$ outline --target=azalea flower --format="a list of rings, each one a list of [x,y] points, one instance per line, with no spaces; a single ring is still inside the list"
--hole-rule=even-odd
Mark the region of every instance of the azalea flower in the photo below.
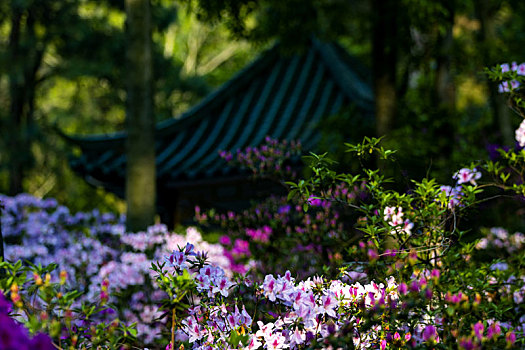
[[[228,278],[224,276],[214,282],[217,284],[213,286],[212,293],[214,293],[214,294],[218,292],[226,298],[229,294],[229,288],[235,284],[233,283],[227,279]]]
[[[470,183],[475,186],[477,185],[476,181],[474,180],[477,180],[481,178],[481,173],[474,168],[475,169],[463,168],[457,172],[453,175],[453,179],[457,179],[457,184]]]
[[[517,70],[517,74],[520,75],[525,75],[525,63],[522,63],[518,66]]]
[[[521,123],[519,127],[515,132],[515,138],[518,143],[519,143],[520,147],[525,147],[525,118]]]

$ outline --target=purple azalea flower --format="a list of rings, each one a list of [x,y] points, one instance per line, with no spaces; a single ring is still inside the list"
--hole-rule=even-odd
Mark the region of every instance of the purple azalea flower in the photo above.
[[[6,299],[1,290],[0,291],[0,314],[4,314],[6,315],[12,311],[11,303]]]
[[[427,325],[424,330],[423,333],[423,337],[425,341],[434,340],[436,339],[437,335],[437,331],[434,325]]]

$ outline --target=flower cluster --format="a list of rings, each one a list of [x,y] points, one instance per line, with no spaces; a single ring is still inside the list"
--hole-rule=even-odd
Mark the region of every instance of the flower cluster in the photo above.
[[[252,239],[256,242],[265,243],[269,242],[269,239],[273,232],[272,228],[267,225],[264,225],[263,227],[255,229],[247,228],[246,231],[246,235]],[[290,211],[289,210],[289,206],[287,207],[282,207],[281,211],[286,210]],[[286,208],[288,209],[283,209]]]
[[[286,140],[280,141],[266,137],[264,143],[257,147],[248,147],[241,151],[240,149],[236,151],[235,156],[230,152],[224,151],[219,151],[219,156],[231,164],[251,170],[254,175],[259,175],[261,174],[280,177],[284,176],[289,177],[296,177],[295,171],[292,168],[292,158],[297,158],[301,153],[301,145],[300,141],[291,140],[290,142]]]
[[[413,227],[413,223],[408,219],[403,219],[403,211],[401,207],[386,207],[384,210],[384,221],[388,222],[388,226],[389,225],[395,228],[391,231],[394,233],[404,233],[410,235]]]
[[[486,236],[479,240],[475,247],[479,250],[490,249],[501,249],[505,250],[510,254],[523,249],[525,246],[525,235],[520,232],[515,232],[514,234],[510,234],[506,229],[499,227],[494,227],[487,231]]]
[[[326,257],[331,261],[341,261],[346,253],[346,246],[340,242],[348,242],[356,234],[347,224],[353,220],[356,215],[339,204],[350,202],[362,197],[365,185],[353,186],[340,184],[326,193],[330,199],[319,199],[315,197],[289,200],[285,197],[272,196],[248,209],[238,213],[231,211],[220,214],[216,212],[202,213],[200,208],[196,208],[196,218],[201,225],[220,225],[226,234],[219,239],[219,243],[223,245],[232,267],[236,272],[245,273],[248,266],[256,268],[254,272],[264,274],[293,266],[293,272],[305,276],[317,273],[326,262]],[[267,253],[273,251],[287,251],[291,254],[284,254],[267,259]],[[308,212],[304,211],[305,205],[310,205]]]
[[[502,73],[515,72],[521,76],[525,76],[525,63],[517,64],[515,61],[510,64],[506,63],[500,65]],[[509,81],[505,81],[499,84],[498,89],[500,93],[506,92],[510,92],[512,90],[516,89],[520,86],[520,82],[516,80]]]
[[[162,314],[159,310],[160,301],[165,295],[153,282],[154,274],[150,269],[151,263],[162,259],[166,250],[171,251],[190,240],[197,249],[207,251],[210,258],[231,276],[233,267],[244,268],[243,265],[232,266],[222,245],[206,243],[198,231],[190,226],[183,235],[169,232],[165,225],[158,224],[148,228],[146,232],[129,233],[124,231],[123,218],[112,214],[101,213],[95,210],[89,213],[72,213],[65,207],[60,205],[53,199],[39,199],[24,193],[14,197],[0,195],[0,200],[5,206],[2,218],[3,233],[6,238],[5,256],[8,262],[23,259],[45,266],[53,263],[57,264],[71,287],[83,293],[74,306],[79,306],[82,302],[92,300],[103,300],[108,305],[117,306],[120,318],[126,319],[128,324],[136,322],[138,335],[145,343],[149,343],[161,337],[161,329],[165,326],[158,320]],[[53,278],[60,279],[54,272]]]
[[[520,147],[525,147],[525,118],[515,132],[515,138],[518,143]]]
[[[501,70],[499,74],[493,75],[493,79],[494,79],[499,81],[498,88],[499,93],[510,93],[514,98],[514,102],[518,109],[523,107],[522,98],[518,95],[516,95],[516,91],[521,92],[520,87],[524,80],[525,72],[525,63],[517,64],[516,62],[512,62],[512,64],[505,63],[500,65]],[[522,121],[515,133],[515,139],[521,147],[525,147],[525,121]],[[523,113],[519,112],[523,117]]]
[[[475,186],[477,186],[476,180],[480,179],[482,175],[480,171],[475,168],[472,169],[468,168],[462,168],[451,177],[456,181],[456,185],[454,187],[446,185],[440,186],[440,195],[437,200],[441,202],[446,204],[449,209],[452,209],[461,204],[464,196],[463,189],[463,185],[468,184]]]
[[[5,225],[9,260],[17,260],[15,254],[25,255],[34,262],[56,261],[63,271],[57,276],[54,266],[47,267],[0,263],[0,268],[8,266],[9,278],[0,279],[0,286],[17,310],[29,314],[27,319],[19,318],[33,331],[44,330],[65,347],[86,346],[105,348],[98,343],[101,336],[118,332],[131,334],[125,323],[136,322],[140,340],[132,346],[167,344],[166,332],[171,334],[167,349],[181,348],[177,341],[194,349],[328,349],[354,347],[359,349],[416,348],[508,348],[524,346],[525,278],[523,271],[523,234],[509,235],[504,229],[493,229],[481,245],[511,248],[504,258],[492,259],[486,251],[480,259],[474,243],[463,240],[469,228],[460,217],[484,189],[476,184],[482,175],[473,167],[460,169],[454,176],[456,187],[442,188],[433,178],[414,182],[410,192],[400,193],[388,186],[379,171],[365,170],[363,175],[338,174],[318,168],[314,176],[291,187],[299,199],[273,198],[242,213],[200,214],[200,220],[221,222],[229,234],[219,238],[221,246],[205,243],[197,229],[189,228],[184,235],[173,234],[162,225],[155,225],[146,232],[125,233],[120,218],[96,212],[72,214],[52,200],[41,201],[27,196],[6,199],[9,205],[2,220]],[[67,281],[78,286],[80,293],[69,293],[63,286]],[[0,313],[7,313],[12,306],[0,298]],[[97,304],[77,303],[77,299],[95,299]],[[108,348],[121,348],[115,342]],[[257,268],[253,274],[246,274],[253,267]],[[461,210],[450,210],[461,205]]]
[[[258,321],[256,326],[252,325],[252,317],[248,314],[244,305],[227,306],[224,299],[217,299],[215,295],[219,289],[218,282],[214,283],[216,287],[210,287],[210,281],[220,281],[227,286],[224,293],[220,292],[223,297],[229,296],[228,289],[236,285],[225,279],[220,269],[213,266],[204,266],[194,277],[197,289],[200,293],[199,305],[190,308],[187,316],[182,322],[182,327],[179,331],[179,339],[187,339],[195,349],[226,349],[231,340],[232,333],[245,335],[243,348],[248,349],[282,349],[286,348],[298,349],[328,337],[351,326],[353,328],[352,337],[355,346],[364,349],[380,343],[382,331],[379,325],[372,328],[362,327],[363,323],[357,316],[361,312],[395,305],[399,297],[397,291],[398,286],[392,277],[385,284],[372,282],[363,286],[359,283],[347,284],[339,280],[327,281],[319,277],[296,282],[288,270],[283,276],[266,275],[262,284],[255,291],[265,297],[267,307],[273,306],[281,310],[272,322]],[[404,332],[404,342],[411,339],[410,332]],[[399,340],[395,337],[391,337],[391,342]],[[236,348],[240,344],[230,344]]]
[[[434,346],[450,336],[447,332],[450,310],[463,308],[469,312],[480,306],[481,298],[478,293],[473,297],[461,292],[453,293],[449,292],[440,296],[444,303],[449,305],[449,314],[436,310],[431,312],[432,316],[418,312],[413,307],[438,302],[441,274],[439,269],[425,270],[413,274],[407,283],[397,283],[393,276],[381,283],[371,282],[364,284],[357,282],[346,282],[342,279],[329,280],[319,277],[298,281],[288,271],[282,275],[267,274],[261,284],[254,284],[252,293],[239,294],[240,288],[248,284],[226,280],[221,269],[207,264],[192,275],[198,294],[188,300],[193,304],[182,319],[176,338],[180,341],[188,341],[193,349],[282,349],[329,348],[339,340],[352,342],[356,349],[415,347],[423,345]],[[477,321],[460,333],[454,330],[460,348],[473,349],[486,342],[513,345],[521,334],[509,324],[491,319],[484,322]],[[244,301],[250,300],[250,296],[256,298],[258,307],[250,314]],[[224,281],[224,294],[220,289],[218,281]],[[174,343],[167,346],[175,349]],[[271,317],[260,317],[265,314]]]

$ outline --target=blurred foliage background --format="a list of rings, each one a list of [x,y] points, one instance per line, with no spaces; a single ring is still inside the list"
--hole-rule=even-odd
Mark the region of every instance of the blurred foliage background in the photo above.
[[[72,150],[54,131],[55,126],[70,134],[108,133],[123,130],[125,118],[124,49],[124,33],[125,17],[123,1],[46,0],[36,1],[12,0],[0,4],[0,181],[0,192],[14,194],[23,190],[39,197],[52,196],[76,211],[95,208],[124,211],[120,200],[98,188],[92,188],[70,170],[67,164],[67,154]],[[223,24],[201,24],[187,5],[176,4],[172,1],[152,1],[152,12],[154,27],[155,115],[158,121],[176,116],[198,101],[255,57],[257,52],[250,49],[246,41],[230,39]],[[20,167],[21,184],[15,187],[9,179],[13,162]]]
[[[289,51],[299,50],[312,34],[327,40],[337,40],[358,59],[375,90],[387,118],[377,132],[386,134],[385,146],[399,150],[397,157],[404,177],[418,179],[430,174],[447,183],[460,164],[487,158],[495,146],[515,147],[514,130],[521,120],[508,109],[505,100],[483,74],[483,67],[505,62],[525,62],[522,49],[525,43],[525,3],[517,0],[366,0],[309,0],[305,1],[255,0],[180,1],[152,0],[154,54],[155,114],[157,121],[176,117],[253,60],[263,50],[279,39]],[[124,56],[124,5],[122,0],[8,0],[0,2],[0,192],[13,194],[23,191],[42,197],[53,197],[74,210],[102,209],[123,211],[123,202],[99,188],[90,187],[68,169],[67,154],[72,150],[56,133],[55,126],[70,134],[109,133],[123,129],[125,117]],[[342,142],[362,135],[355,135],[356,120],[346,114],[329,118],[320,128],[325,140],[320,144],[345,163]],[[369,127],[365,133],[375,133]]]

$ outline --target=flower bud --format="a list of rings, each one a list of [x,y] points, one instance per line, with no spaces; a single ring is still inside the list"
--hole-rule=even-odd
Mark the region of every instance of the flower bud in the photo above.
[[[400,283],[398,287],[398,292],[403,295],[405,295],[407,293],[408,289],[407,285],[404,283]]]
[[[35,283],[37,286],[41,286],[43,283],[43,281],[41,277],[36,273],[34,273],[33,275],[35,282]]]
[[[417,252],[415,250],[411,250],[408,257],[408,261],[410,265],[414,265],[417,261],[418,259]]]
[[[440,271],[437,269],[433,269],[431,272],[431,277],[435,285],[436,284],[437,284],[440,277]]]
[[[507,348],[510,348],[514,344],[516,340],[516,336],[514,332],[513,331],[509,331],[506,335]]]
[[[59,275],[60,279],[60,283],[61,285],[65,284],[67,277],[67,272],[65,270],[61,270]]]
[[[45,284],[47,287],[50,283],[51,279],[51,276],[48,272],[45,277]]]

